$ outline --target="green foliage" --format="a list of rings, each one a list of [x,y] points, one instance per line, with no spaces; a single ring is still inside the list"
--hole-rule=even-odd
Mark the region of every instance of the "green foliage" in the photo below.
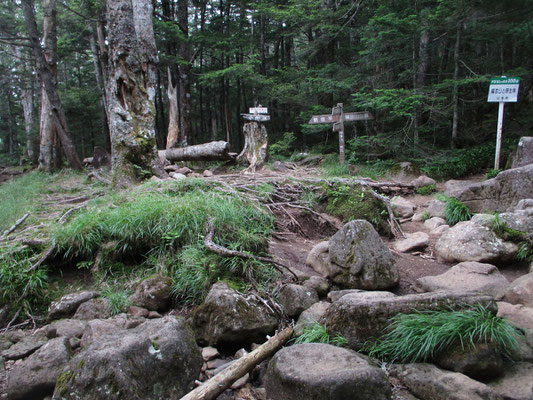
[[[426,186],[420,187],[416,189],[416,193],[422,195],[429,195],[437,191],[436,185],[435,184],[431,184]]]
[[[112,315],[116,315],[122,312],[125,312],[129,306],[129,295],[127,291],[121,290],[111,289],[107,289],[101,292],[103,298],[107,300],[107,305]]]
[[[431,213],[430,215],[428,211],[424,211],[421,216],[421,220],[424,221],[425,221],[431,218]]]
[[[409,314],[399,314],[391,318],[387,333],[376,341],[365,343],[364,350],[372,357],[403,362],[422,362],[432,358],[454,345],[461,345],[463,349],[474,346],[478,343],[490,343],[496,346],[500,352],[509,356],[518,346],[518,339],[521,334],[518,330],[510,325],[502,318],[495,315],[482,305],[478,305],[471,309],[458,310],[420,311]]]
[[[327,201],[326,212],[340,218],[345,222],[355,219],[363,219],[373,224],[376,230],[381,234],[390,235],[390,227],[387,218],[388,214],[384,204],[367,192],[365,188],[359,187],[352,187],[343,184],[333,183],[333,185],[327,189],[326,196]]]
[[[456,198],[454,197],[449,197],[442,194],[437,194],[436,198],[444,202],[445,202],[445,218],[448,224],[452,226],[459,222],[469,220],[472,216],[472,214],[466,205],[465,205]]]
[[[243,278],[257,281],[259,285],[268,283],[274,274],[271,268],[260,263],[239,258],[224,258],[208,251],[203,245],[204,231],[208,217],[213,219],[215,227],[215,242],[230,249],[260,254],[267,252],[268,238],[274,227],[274,217],[256,205],[239,196],[222,192],[200,180],[196,182],[173,182],[155,187],[150,183],[141,186],[125,197],[110,196],[113,206],[92,206],[81,212],[68,223],[57,227],[54,233],[54,242],[59,252],[66,257],[89,259],[100,249],[104,249],[117,260],[108,268],[118,268],[114,275],[127,275],[132,271],[128,265],[133,259],[138,264],[144,261],[145,267],[168,271],[173,278],[172,290],[177,298],[186,302],[200,302],[210,284],[225,277]],[[268,192],[269,188],[264,186],[263,191]]]
[[[285,132],[282,139],[270,145],[269,146],[269,153],[273,158],[278,159],[284,159],[291,156],[294,150],[294,146],[296,139],[294,132]]]
[[[326,156],[326,157],[321,166],[322,168],[322,175],[326,177],[341,177],[350,175],[350,170],[348,165],[339,163],[338,154],[330,154]]]
[[[366,177],[377,180],[389,173],[392,173],[396,168],[399,164],[394,160],[378,160],[373,162],[368,161],[363,164],[358,165],[357,175],[359,176]]]
[[[487,171],[485,175],[486,179],[491,179],[496,177],[501,171],[502,170],[496,169],[491,169]]]
[[[334,334],[333,336],[328,333],[326,325],[323,325],[316,321],[313,323],[305,326],[301,335],[300,335],[294,339],[294,344],[313,343],[321,343],[330,344],[341,347],[346,347],[348,343],[347,339],[339,333]]]
[[[505,240],[515,242],[518,246],[518,250],[516,256],[515,256],[518,261],[526,261],[533,262],[533,241],[528,234],[508,227],[506,223],[502,221],[498,213],[496,213],[492,221],[491,226],[492,231],[499,237]]]

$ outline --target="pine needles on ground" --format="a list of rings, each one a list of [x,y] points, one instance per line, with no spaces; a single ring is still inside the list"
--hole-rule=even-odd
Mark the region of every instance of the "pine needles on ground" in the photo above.
[[[492,343],[505,355],[511,354],[518,346],[517,340],[521,333],[502,318],[495,315],[482,305],[478,305],[474,308],[455,311],[451,310],[431,311],[420,311],[410,314],[399,314],[390,319],[389,331],[375,342],[367,342],[363,348],[370,356],[381,359],[394,360],[401,362],[416,362],[425,361],[434,357],[439,353],[449,348],[453,345],[460,344],[464,349],[477,343]]]

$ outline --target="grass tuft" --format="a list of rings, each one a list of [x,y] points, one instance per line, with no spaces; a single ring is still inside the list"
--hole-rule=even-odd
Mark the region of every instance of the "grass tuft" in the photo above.
[[[120,290],[106,289],[101,294],[103,298],[107,300],[107,306],[112,315],[116,315],[122,312],[126,312],[129,306],[129,295],[127,291]]]
[[[416,189],[416,193],[422,195],[429,195],[437,191],[437,188],[435,184],[430,184],[432,185],[423,186]]]
[[[495,315],[482,305],[478,305],[474,308],[456,311],[451,310],[431,311],[420,311],[410,314],[398,314],[390,320],[389,331],[375,342],[367,342],[362,349],[374,358],[411,363],[425,361],[434,357],[439,353],[457,344],[461,344],[462,348],[473,347],[477,343],[493,343],[501,353],[508,356],[518,348],[518,339],[521,334],[518,330],[510,325],[502,318]]]
[[[470,220],[472,216],[472,214],[466,205],[465,205],[456,198],[454,197],[449,197],[442,194],[439,194],[435,196],[439,200],[445,202],[445,218],[448,224],[452,226],[458,223],[458,222]]]
[[[294,341],[295,344],[312,343],[323,343],[335,345],[340,347],[344,347],[348,345],[347,339],[339,333],[332,336],[327,332],[327,327],[315,321],[313,324],[308,325],[304,327],[302,334],[297,337]]]

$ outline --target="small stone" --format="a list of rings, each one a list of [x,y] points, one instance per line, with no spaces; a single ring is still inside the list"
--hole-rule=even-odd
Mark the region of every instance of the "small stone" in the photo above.
[[[213,369],[213,370],[225,365],[228,364],[228,360],[217,358],[218,359],[214,359],[207,362],[207,367],[209,370]]]
[[[235,359],[239,359],[249,353],[243,348],[240,348],[235,354]]]
[[[416,249],[417,250],[426,248],[429,244],[429,235],[423,232],[416,232],[414,233],[405,235],[406,237],[405,239],[399,240],[394,244],[394,248],[399,252],[405,253]]]
[[[414,222],[422,222],[426,219],[427,213],[427,211],[418,211],[413,215],[412,220]]]
[[[248,373],[246,374],[237,380],[231,385],[231,389],[236,390],[242,387],[248,383],[249,379],[249,375]]]
[[[412,185],[417,188],[428,186],[437,184],[435,180],[425,175],[422,175],[412,181],[411,182]]]
[[[429,202],[427,210],[429,214],[433,217],[438,217],[443,218],[445,217],[446,203],[442,201],[437,199],[434,199]]]
[[[135,306],[130,306],[128,309],[128,315],[137,316],[147,318],[149,315],[149,311],[146,309],[141,307]]]
[[[437,217],[432,217],[424,222],[424,226],[430,230],[431,231],[440,226],[446,224],[446,222],[443,218]]]
[[[202,357],[204,361],[209,361],[214,359],[217,358],[220,354],[216,348],[209,346],[202,348]]]
[[[211,177],[213,176],[213,172],[209,170],[204,170],[202,174],[205,177]]]
[[[413,216],[416,205],[411,202],[400,196],[396,196],[391,201],[391,205],[393,210],[395,214],[403,218],[408,218]]]
[[[148,315],[148,319],[151,319],[162,318],[162,316],[159,312],[155,311],[149,311]]]
[[[170,172],[169,175],[172,179],[177,180],[182,180],[187,178],[187,176],[183,174],[175,172]]]

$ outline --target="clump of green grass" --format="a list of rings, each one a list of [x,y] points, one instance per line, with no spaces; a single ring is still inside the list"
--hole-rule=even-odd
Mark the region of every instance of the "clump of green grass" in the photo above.
[[[491,169],[487,171],[485,175],[486,179],[491,179],[496,177],[501,171],[500,169]]]
[[[344,347],[348,345],[347,339],[339,333],[334,334],[333,336],[328,333],[326,325],[323,325],[315,321],[315,322],[304,327],[302,334],[297,337],[294,341],[295,344],[312,343],[323,343],[335,345],[340,347]]]
[[[472,214],[466,205],[465,205],[455,197],[449,197],[442,194],[439,194],[435,196],[439,200],[445,202],[445,218],[448,224],[452,226],[459,222],[464,221],[471,220]]]
[[[421,220],[424,221],[425,221],[431,218],[431,214],[427,211],[424,211],[421,216]]]
[[[462,348],[473,347],[478,343],[490,343],[496,346],[501,353],[508,356],[518,348],[518,339],[521,334],[518,330],[510,325],[502,318],[495,315],[482,305],[478,305],[473,308],[461,310],[419,311],[409,314],[399,314],[390,319],[389,332],[374,342],[367,342],[362,349],[371,356],[379,359],[394,360],[401,362],[419,362],[434,358],[438,354],[455,345],[460,344]]]
[[[107,300],[107,306],[112,315],[116,315],[127,310],[129,306],[129,296],[128,292],[124,290],[106,289],[101,294],[103,298]]]
[[[517,243],[518,247],[518,250],[515,257],[518,261],[533,261],[533,241],[527,233],[513,229],[508,227],[506,223],[502,221],[498,213],[496,213],[492,221],[491,226],[492,231],[500,238]]]
[[[328,154],[325,159],[321,165],[322,171],[322,175],[325,177],[341,177],[350,176],[351,174],[349,167],[346,163],[340,163],[339,159],[337,154]]]
[[[422,195],[429,195],[437,191],[436,185],[434,184],[430,184],[432,185],[423,186],[416,189],[416,193]]]

